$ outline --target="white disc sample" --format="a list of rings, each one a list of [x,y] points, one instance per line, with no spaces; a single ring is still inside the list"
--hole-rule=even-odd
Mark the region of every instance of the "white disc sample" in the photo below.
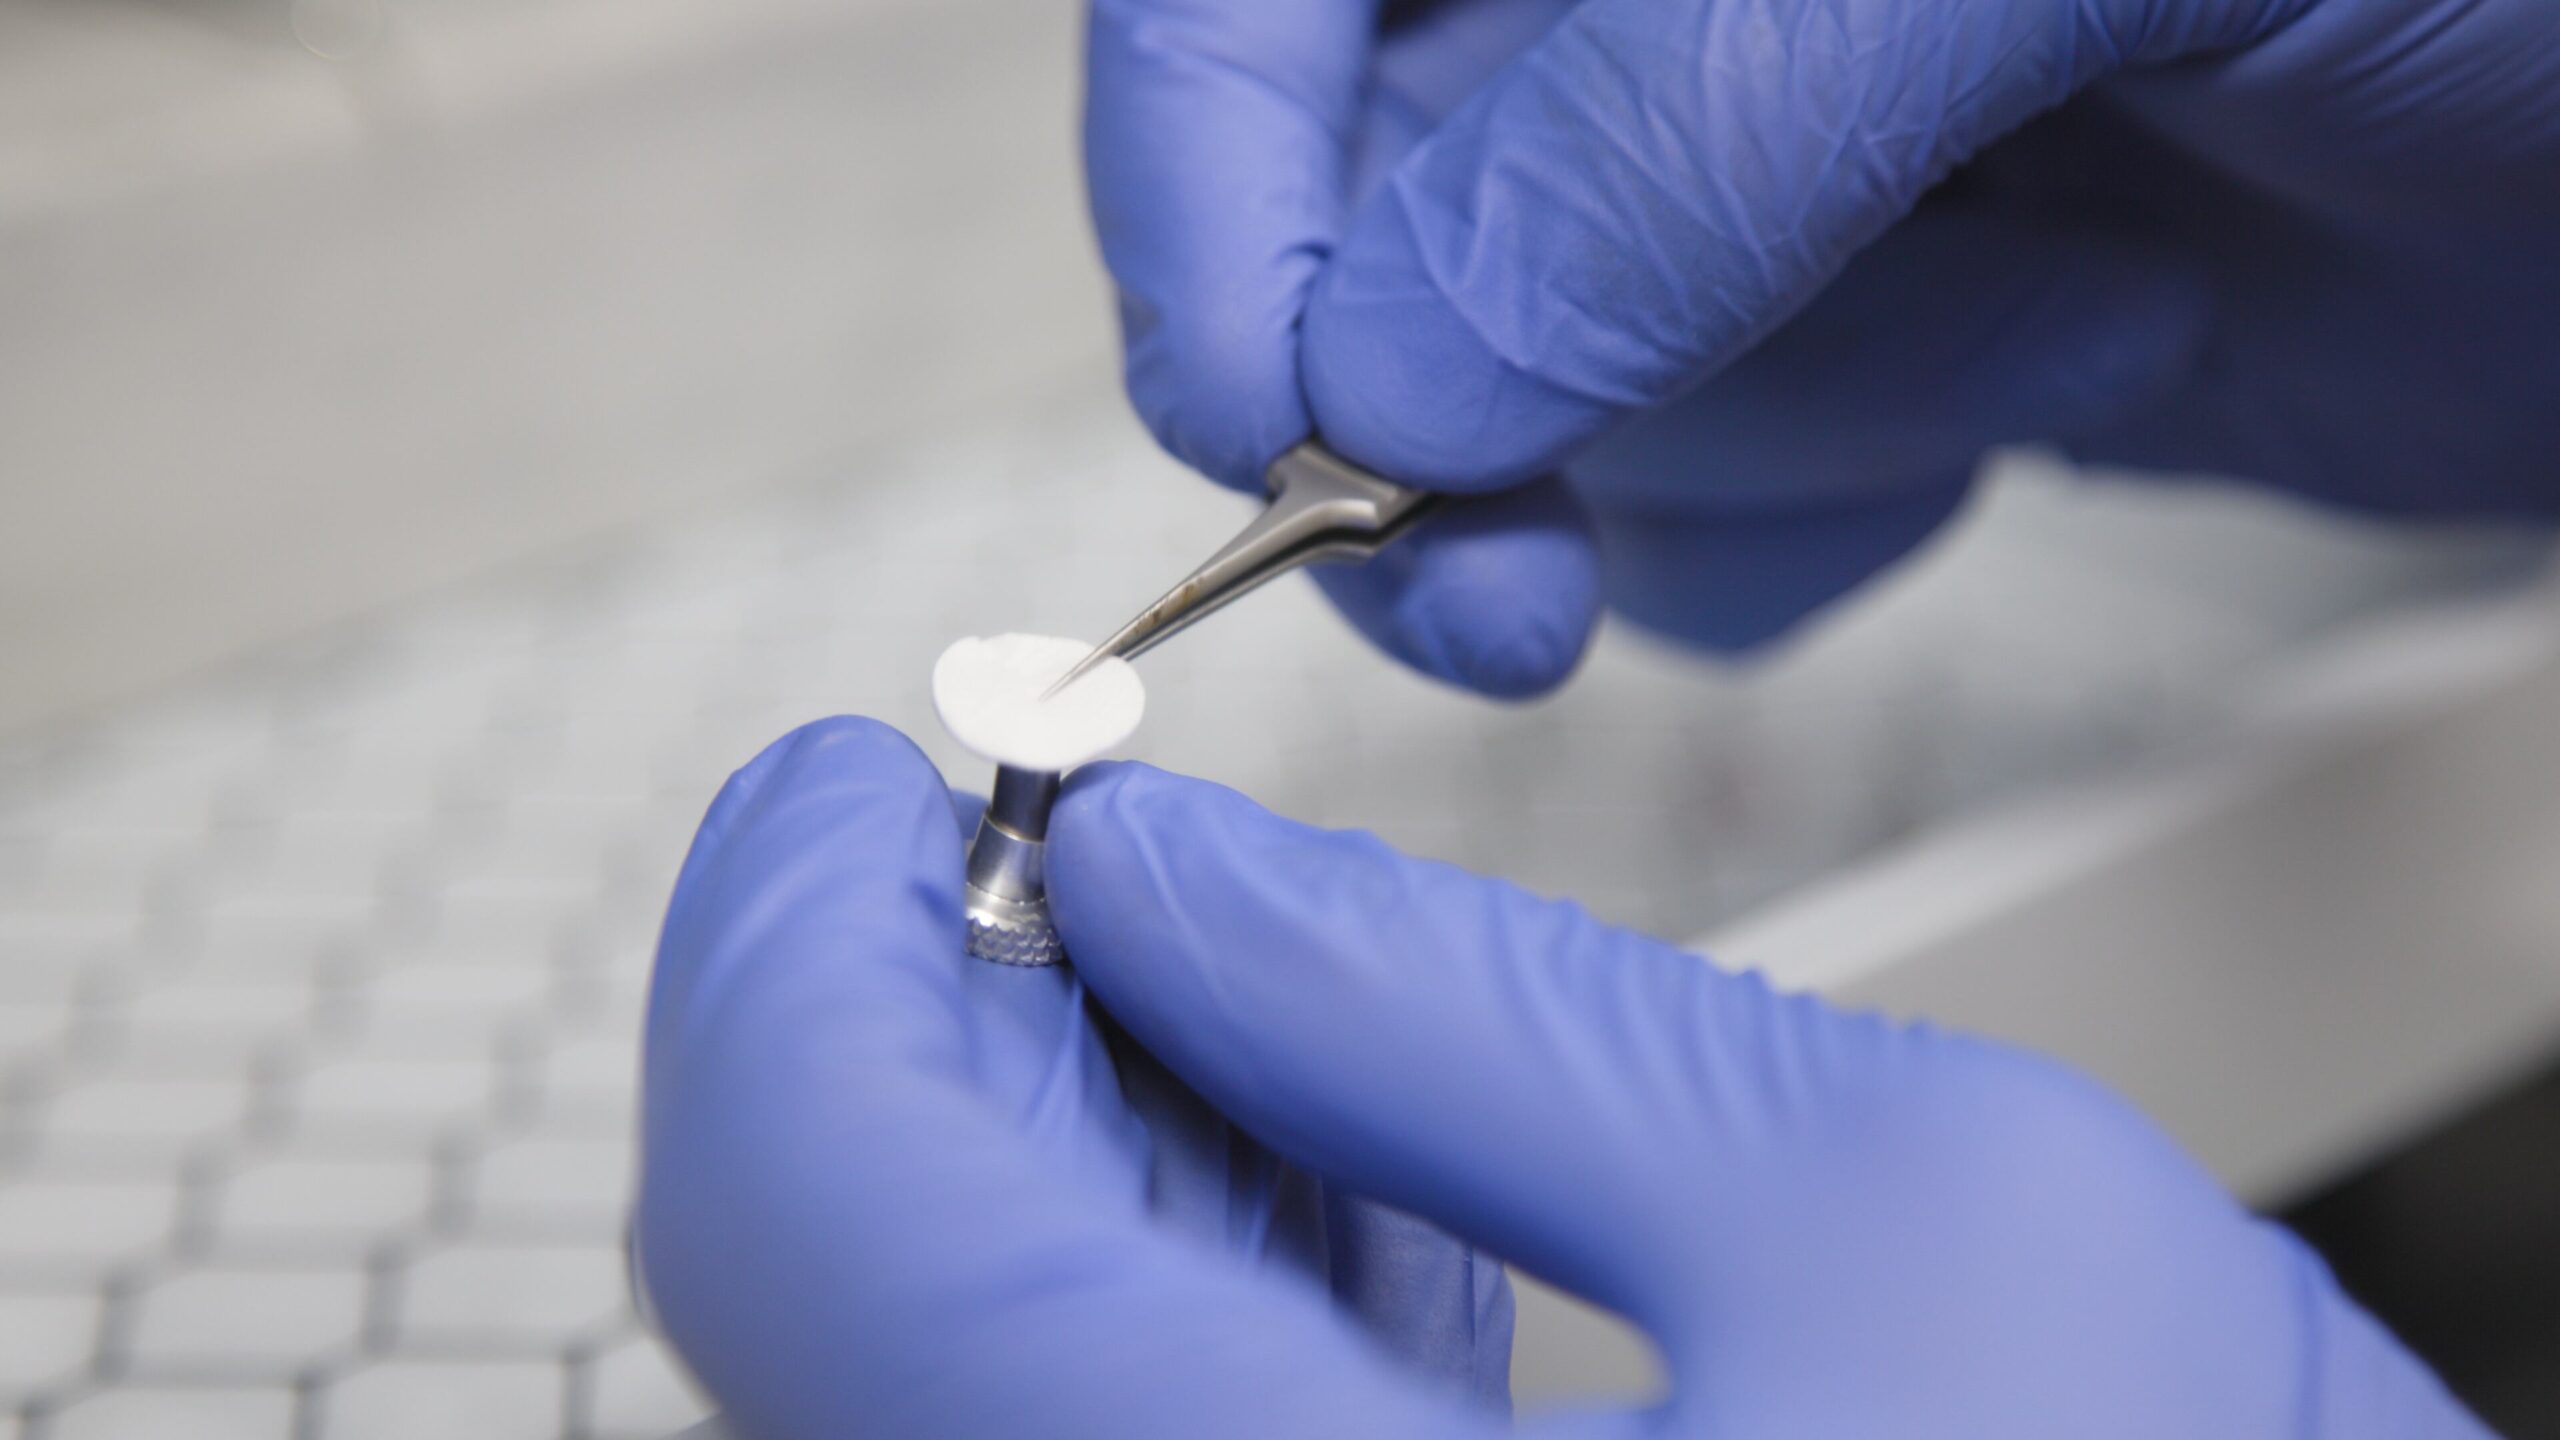
[[[1135,731],[1144,711],[1144,688],[1132,665],[1110,657],[1054,696],[1043,698],[1041,692],[1088,653],[1091,646],[1072,639],[1008,633],[993,637],[956,640],[936,661],[932,685],[935,708],[946,729],[962,746],[997,764],[1039,771],[1061,771],[1090,760],[1126,740]]]

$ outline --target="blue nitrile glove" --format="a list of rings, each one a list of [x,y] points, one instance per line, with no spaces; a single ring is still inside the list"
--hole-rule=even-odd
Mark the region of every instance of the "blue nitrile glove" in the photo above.
[[[1658,1412],[1575,1420],[1576,1433],[1786,1440],[2214,1440],[2480,1440],[2486,1430],[2339,1287],[2296,1236],[2246,1212],[2141,1115],[2080,1075],[2013,1048],[1790,995],[1508,885],[1403,856],[1368,835],[1320,831],[1275,818],[1232,791],[1139,766],[1112,763],[1073,775],[1052,821],[1049,868],[1054,915],[1090,991],[1134,1039],[1242,1129],[1308,1170],[1426,1218],[1636,1322],[1660,1348],[1672,1391]],[[1248,1406],[1220,1434],[1466,1433],[1456,1417],[1431,1432],[1371,1425],[1348,1384],[1336,1424],[1311,1430],[1257,1427]]]
[[[1316,1182],[1243,1137],[1095,1015],[1072,969],[1014,969],[965,956],[959,896],[964,843],[942,780],[909,741],[875,722],[837,719],[798,730],[739,771],[712,806],[679,879],[665,927],[649,1018],[636,1253],[654,1312],[743,1440],[1251,1434],[1229,1421],[1248,1408],[1275,1434],[1323,1434],[1343,1403],[1375,1404],[1378,1423],[1505,1403],[1512,1309],[1501,1269],[1422,1222]],[[1334,1388],[1346,1375],[1374,1386],[1372,1399]]]
[[[1072,972],[1007,970],[960,954],[958,840],[940,783],[912,746],[871,722],[832,720],[793,735],[745,769],[713,807],[672,902],[650,1022],[638,1246],[659,1319],[744,1437],[1493,1437],[1508,1318],[1485,1264],[1406,1214],[1426,1215],[1638,1320],[1663,1348],[1675,1390],[1661,1410],[1567,1416],[1531,1428],[1566,1436],[1856,1437],[2477,1437],[2481,1432],[2284,1231],[2247,1217],[2136,1115],[2069,1073],[2011,1051],[1794,1000],[1517,890],[1273,819],[1231,793],[1131,766],[1076,776],[1052,824],[1053,902],[1085,985],[1129,1028],[1105,1040]],[[1219,1112],[1327,1182],[1322,1225],[1272,1198],[1273,1161],[1214,1118]],[[1402,1209],[1346,1202],[1336,1182]]]
[[[2054,441],[2088,461],[2246,476],[2322,499],[2399,513],[2552,515],[2560,502],[2560,8],[2541,0],[1312,0],[1093,0],[1085,141],[1093,214],[1121,296],[1130,390],[1143,417],[1176,455],[1229,484],[1251,486],[1270,457],[1311,430],[1386,475],[1460,489],[1494,488],[1562,469],[1596,522],[1605,567],[1561,494],[1525,497],[1468,533],[1419,533],[1398,564],[1327,576],[1332,595],[1372,638],[1425,669],[1495,693],[1533,692],[1566,674],[1602,598],[1645,624],[1719,648],[1760,641],[1916,543],[1956,506],[1981,452],[1998,442]]]

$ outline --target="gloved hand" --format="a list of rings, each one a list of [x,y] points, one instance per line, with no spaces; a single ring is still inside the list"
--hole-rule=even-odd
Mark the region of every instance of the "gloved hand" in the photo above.
[[[1130,765],[1079,771],[1052,819],[1052,904],[1085,987],[1201,1100],[1309,1171],[1446,1226],[1636,1320],[1659,1344],[1674,1388],[1661,1408],[1545,1420],[1537,1434],[1745,1437],[2478,1437],[2484,1433],[2286,1231],[2247,1216],[2136,1114],[2072,1074],[2015,1051],[1795,998],[1494,882],[1272,818],[1233,793]],[[962,959],[956,905],[959,851],[923,759],[877,725],[829,721],[767,752],[715,805],[672,905],[650,1029],[640,1247],[665,1327],[747,1436],[1493,1436],[1502,1418],[1414,1359],[1407,1329],[1329,1300],[1309,1271],[1162,1225],[1096,1042],[1073,1017],[1010,997],[1077,982]],[[1447,1243],[1419,1229],[1361,1259],[1446,1276]]]
[[[1005,967],[965,956],[959,897],[965,832],[934,768],[905,738],[875,722],[837,719],[795,731],[738,772],[711,807],[675,887],[654,976],[644,1076],[643,1163],[633,1249],[651,1309],[719,1401],[737,1438],[1218,1435],[1235,1406],[1255,1406],[1276,1433],[1320,1434],[1335,1371],[1387,1377],[1413,1414],[1505,1403],[1512,1309],[1502,1269],[1424,1223],[1314,1181],[1237,1132],[1093,1011],[1073,969]]]
[[[2552,516],[2560,503],[2560,13],[2546,0],[1385,0],[1092,0],[1085,141],[1093,215],[1121,296],[1129,386],[1141,415],[1177,456],[1231,485],[1252,486],[1269,457],[1311,430],[1383,474],[1456,489],[1498,488],[1561,469],[1590,513],[1601,547],[1550,483],[1464,531],[1417,534],[1397,564],[1329,576],[1333,597],[1373,639],[1424,669],[1494,693],[1531,693],[1567,673],[1602,599],[1644,624],[1717,648],[1756,643],[1913,545],[1954,509],[1987,446],[2048,440],[2091,462],[2249,477],[2326,500],[2399,513]]]

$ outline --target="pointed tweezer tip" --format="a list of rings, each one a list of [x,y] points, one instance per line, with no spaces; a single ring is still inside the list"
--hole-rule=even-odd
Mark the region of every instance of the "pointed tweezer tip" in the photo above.
[[[1041,691],[1038,698],[1044,701],[1055,696],[1089,672],[1107,656],[1108,644],[1095,648]]]
[[[1161,613],[1165,602],[1160,601],[1097,645],[1041,692],[1039,698],[1044,701],[1053,697],[1109,659],[1128,655],[1143,647],[1144,640],[1155,635],[1161,623]]]

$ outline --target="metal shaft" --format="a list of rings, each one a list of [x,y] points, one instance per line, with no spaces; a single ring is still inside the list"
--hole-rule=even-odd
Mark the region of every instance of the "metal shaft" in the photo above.
[[[1059,774],[1000,766],[968,854],[964,892],[968,953],[981,958],[1014,965],[1050,965],[1064,960],[1063,948],[1049,919],[1045,895],[1045,830],[1062,782]]]

